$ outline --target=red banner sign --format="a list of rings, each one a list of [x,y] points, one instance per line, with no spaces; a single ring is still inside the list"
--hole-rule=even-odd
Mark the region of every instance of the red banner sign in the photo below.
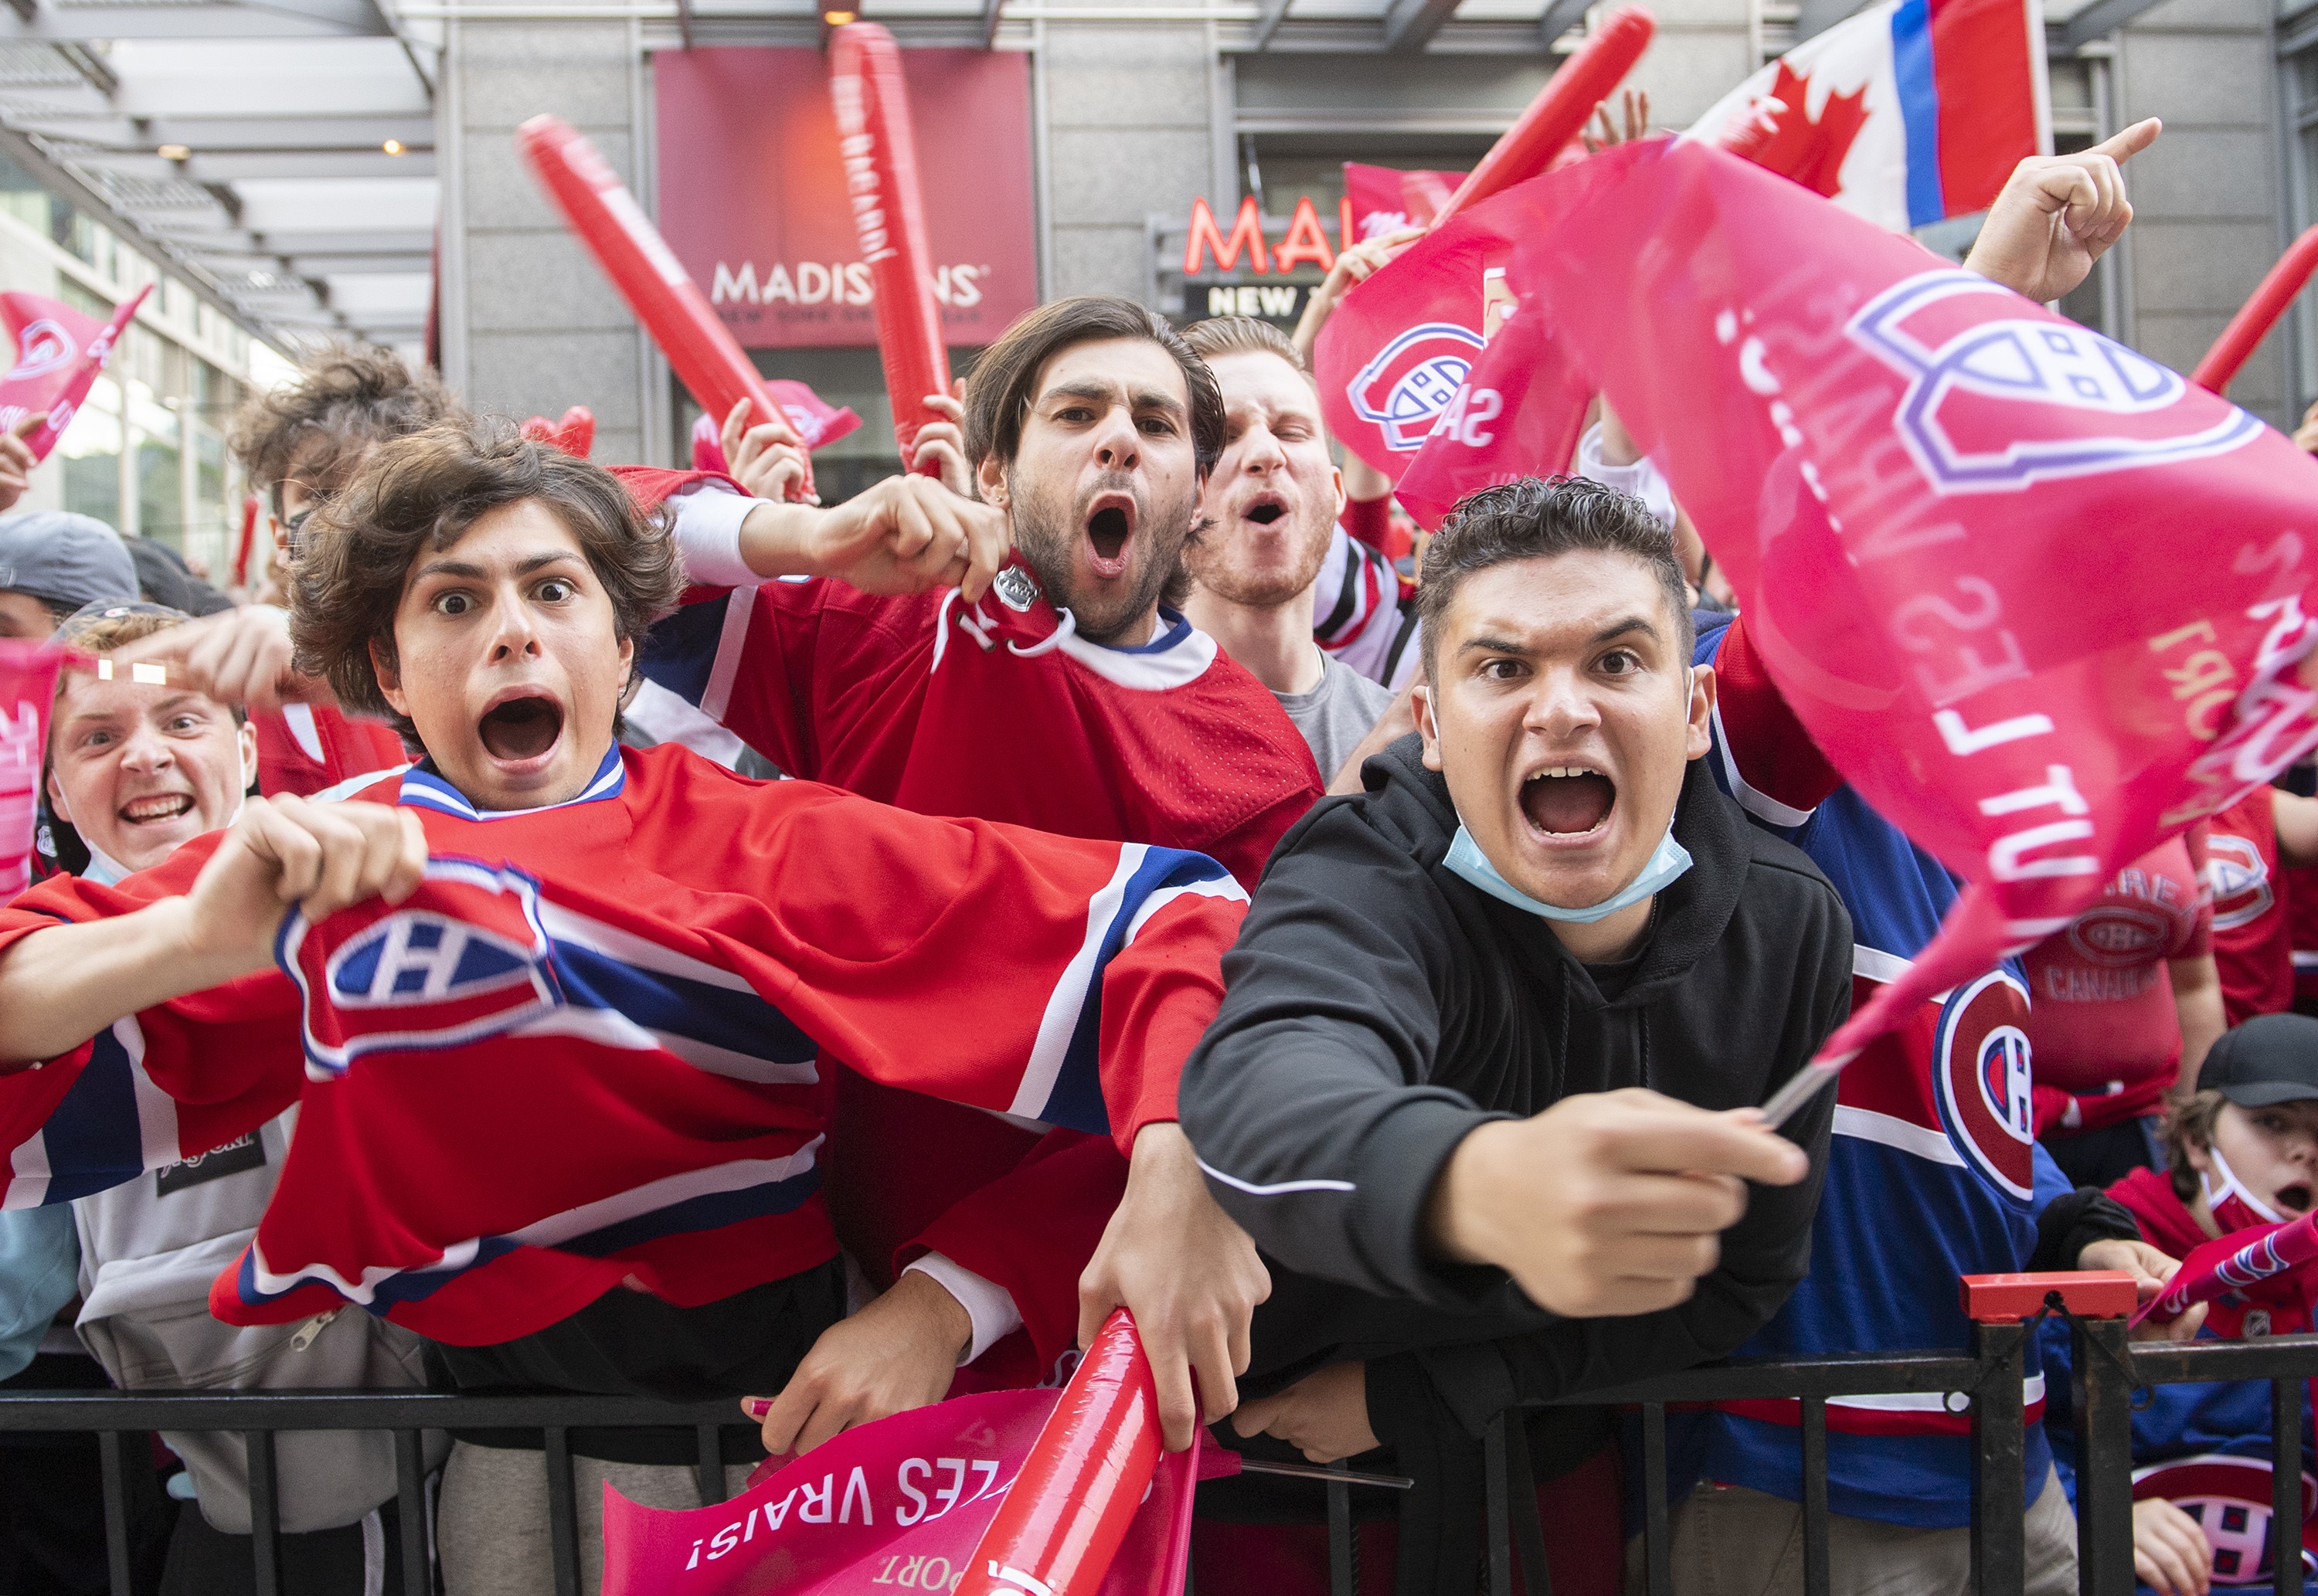
[[[657,215],[662,236],[738,340],[746,347],[869,346],[877,343],[870,268],[862,259],[822,55],[810,49],[732,48],[661,52],[654,56],[659,171]],[[920,128],[940,130],[920,140],[919,166],[943,336],[953,345],[984,345],[1038,301],[1027,57],[1013,52],[914,48],[901,52],[912,114]]]

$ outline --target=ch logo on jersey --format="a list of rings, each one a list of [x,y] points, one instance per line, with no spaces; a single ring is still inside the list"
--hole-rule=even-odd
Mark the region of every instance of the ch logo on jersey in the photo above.
[[[2261,430],[2258,419],[2192,387],[2169,369],[2087,328],[2057,319],[2019,315],[2017,299],[1975,273],[1947,269],[1916,274],[1882,291],[1855,313],[1846,330],[1858,345],[1909,380],[1894,415],[1894,428],[1934,489],[1940,493],[2015,492],[2039,481],[2091,475],[2219,454],[2249,444]]]
[[[59,323],[45,317],[29,323],[19,335],[20,357],[6,375],[13,380],[42,374],[63,366],[77,354],[75,343]]]
[[[2213,925],[2215,929],[2233,929],[2254,922],[2274,907],[2275,897],[2267,863],[2255,844],[2250,838],[2213,830],[2208,836],[2206,879],[2213,901]]]
[[[2128,968],[2146,964],[2158,957],[2166,942],[2168,926],[2165,918],[2157,911],[2125,903],[2105,902],[2083,912],[2071,924],[2066,934],[2071,946],[2089,964],[2107,968]]]
[[[2008,975],[1993,971],[1956,990],[1943,1008],[1936,1040],[1935,1059],[1942,1116],[1952,1141],[1966,1152],[1975,1167],[2005,1191],[2025,1201],[2034,1195],[2031,1047],[2023,1027],[2026,1012],[2025,995]]]
[[[435,858],[418,892],[399,908],[374,902],[345,911],[312,927],[298,916],[285,929],[281,960],[305,993],[305,1042],[311,1071],[325,1078],[341,1073],[364,1054],[392,1050],[428,1050],[457,1046],[499,1034],[562,1006],[563,1000],[538,913],[536,883],[520,873],[457,859]]]
[[[2217,1454],[2205,1454],[2152,1466],[2134,1473],[2134,1500],[2163,1497],[2197,1521],[2214,1552],[2212,1576],[2216,1586],[2239,1587],[2271,1583],[2276,1536],[2271,1503],[2271,1469],[2264,1459]],[[2318,1479],[2303,1475],[2303,1506],[2305,1519],[2318,1499]],[[2304,1575],[2318,1573],[2318,1560],[2302,1551]]]
[[[1456,398],[1485,342],[1480,334],[1454,323],[1434,322],[1410,328],[1388,343],[1346,387],[1347,398],[1357,416],[1377,426],[1388,448],[1404,453],[1418,449]]]

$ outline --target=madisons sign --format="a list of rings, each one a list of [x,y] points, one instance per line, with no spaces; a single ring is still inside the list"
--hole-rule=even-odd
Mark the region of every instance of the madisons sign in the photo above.
[[[876,344],[871,278],[852,217],[855,188],[838,133],[823,55],[812,49],[736,48],[661,52],[654,56],[660,226],[667,241],[741,343],[749,347],[856,346]],[[1037,301],[1027,57],[1011,52],[916,48],[903,52],[945,339],[954,345],[984,345]]]

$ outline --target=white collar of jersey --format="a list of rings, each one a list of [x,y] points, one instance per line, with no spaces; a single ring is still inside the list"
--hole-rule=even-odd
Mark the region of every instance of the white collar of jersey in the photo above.
[[[427,808],[463,819],[486,821],[523,816],[618,796],[624,791],[625,776],[620,746],[615,740],[588,785],[574,797],[557,803],[515,811],[479,811],[432,767],[431,759],[409,768],[401,778],[399,801],[405,805]]]
[[[1214,661],[1217,647],[1212,639],[1196,628],[1181,614],[1161,606],[1158,612],[1162,630],[1151,641],[1139,646],[1112,647],[1090,641],[1073,631],[1059,641],[1060,650],[1117,686],[1156,692],[1181,686],[1198,679]]]

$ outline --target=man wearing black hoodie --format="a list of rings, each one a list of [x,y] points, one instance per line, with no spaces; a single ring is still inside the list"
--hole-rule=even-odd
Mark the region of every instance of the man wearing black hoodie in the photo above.
[[[1499,1410],[1676,1370],[1730,1351],[1765,1322],[1804,1273],[1831,1112],[1825,1098],[1776,1134],[1754,1112],[1848,1012],[1853,932],[1836,892],[1801,852],[1748,825],[1703,767],[1715,695],[1712,668],[1691,666],[1692,620],[1669,537],[1641,504],[1588,481],[1527,480],[1472,496],[1432,542],[1420,594],[1426,655],[1415,735],[1368,762],[1361,794],[1324,802],[1282,839],[1226,967],[1227,999],[1183,1077],[1180,1111],[1217,1197],[1268,1254],[1275,1296],[1256,1318],[1254,1363],[1235,1424],[1327,1460],[1383,1447],[1421,1484],[1401,1513],[1401,1589],[1472,1562],[1481,1432]],[[1562,1409],[1532,1418],[1529,1456],[1547,1477],[1576,1468],[1607,1446],[1607,1411]]]

